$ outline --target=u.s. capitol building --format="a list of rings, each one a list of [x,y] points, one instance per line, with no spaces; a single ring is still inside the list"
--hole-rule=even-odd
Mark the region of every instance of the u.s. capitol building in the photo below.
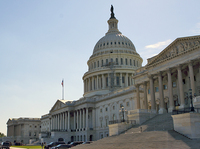
[[[40,134],[41,142],[48,142],[52,141],[63,140],[67,143],[69,141],[76,141],[97,140],[109,136],[109,122],[122,119],[123,115],[120,111],[122,107],[126,110],[124,118],[127,120],[134,120],[138,125],[157,114],[163,114],[169,112],[176,108],[190,107],[190,101],[187,94],[189,89],[198,96],[200,95],[200,36],[197,36],[178,38],[174,41],[157,55],[148,59],[147,65],[142,67],[143,60],[137,52],[135,47],[132,41],[121,33],[118,29],[118,22],[113,12],[113,7],[111,7],[111,16],[108,21],[108,30],[104,37],[99,40],[94,47],[93,52],[87,63],[88,67],[88,71],[83,75],[84,89],[83,97],[76,101],[58,100],[56,102],[50,110],[49,113],[41,117],[41,132]]]

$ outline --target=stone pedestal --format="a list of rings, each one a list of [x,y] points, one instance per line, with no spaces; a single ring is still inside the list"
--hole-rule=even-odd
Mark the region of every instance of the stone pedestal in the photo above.
[[[149,119],[155,116],[156,114],[156,110],[139,109],[134,109],[136,110],[132,110],[128,111],[128,116],[127,114],[128,120],[136,120],[136,124],[141,124],[148,120]]]
[[[123,132],[132,127],[133,125],[134,124],[125,123],[127,122],[124,122],[120,123],[108,125],[109,127],[109,136],[118,135]]]
[[[198,96],[193,99],[193,103],[195,108],[200,108],[200,96]]]
[[[174,126],[174,130],[192,139],[196,139],[200,138],[200,113],[186,113],[184,114],[172,115],[173,119]]]

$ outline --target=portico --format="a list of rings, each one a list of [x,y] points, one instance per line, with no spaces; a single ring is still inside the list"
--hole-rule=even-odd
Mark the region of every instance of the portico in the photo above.
[[[167,112],[171,112],[175,108],[180,108],[189,107],[190,103],[186,97],[189,88],[192,88],[193,93],[200,93],[197,89],[199,85],[200,77],[199,69],[200,67],[200,59],[199,54],[200,56],[199,36],[195,36],[190,38],[190,37],[182,39],[177,39],[169,46],[154,58],[149,60],[147,65],[137,70],[136,74],[133,78],[138,87],[144,87],[144,98],[146,103],[146,93],[148,100],[148,108],[154,111],[156,110],[160,115]],[[173,47],[179,47],[180,41],[188,44],[191,43],[196,43],[196,45],[191,47],[192,48],[186,47],[184,51],[181,51],[177,48],[177,54],[171,54]],[[143,109],[147,109],[147,108],[144,104]],[[138,102],[142,99],[137,99]],[[137,96],[139,91],[137,90]],[[148,90],[147,92],[146,87]],[[139,96],[136,97],[139,98]]]

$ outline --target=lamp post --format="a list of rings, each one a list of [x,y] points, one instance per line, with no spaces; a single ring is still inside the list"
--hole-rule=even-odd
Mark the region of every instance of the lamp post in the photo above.
[[[122,113],[122,122],[125,122],[124,115],[124,114],[126,110],[125,111],[123,104],[121,107],[121,110],[118,111]]]
[[[189,97],[191,101],[191,111],[195,112],[194,111],[193,101],[192,96],[193,98],[192,93],[192,89],[189,89]],[[194,97],[196,97],[196,96],[194,92]]]

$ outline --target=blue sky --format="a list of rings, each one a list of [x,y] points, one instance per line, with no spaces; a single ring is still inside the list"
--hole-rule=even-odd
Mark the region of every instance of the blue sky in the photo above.
[[[146,65],[146,59],[156,55],[174,40],[179,37],[192,36],[200,34],[200,0],[170,0],[166,1],[162,0],[103,0],[99,1],[89,0],[82,1],[74,0],[27,0],[0,0],[0,69],[1,73],[0,82],[0,105],[1,111],[0,132],[7,133],[6,123],[9,118],[28,117],[41,117],[41,115],[47,114],[57,100],[61,98],[62,94],[61,82],[64,77],[65,95],[65,100],[76,100],[83,96],[83,85],[82,76],[87,70],[87,61],[91,55],[94,47],[97,41],[104,36],[108,29],[107,21],[110,16],[110,5],[113,4],[115,16],[119,21],[118,26],[123,35],[127,36],[134,44],[138,52],[144,60],[143,65]]]

